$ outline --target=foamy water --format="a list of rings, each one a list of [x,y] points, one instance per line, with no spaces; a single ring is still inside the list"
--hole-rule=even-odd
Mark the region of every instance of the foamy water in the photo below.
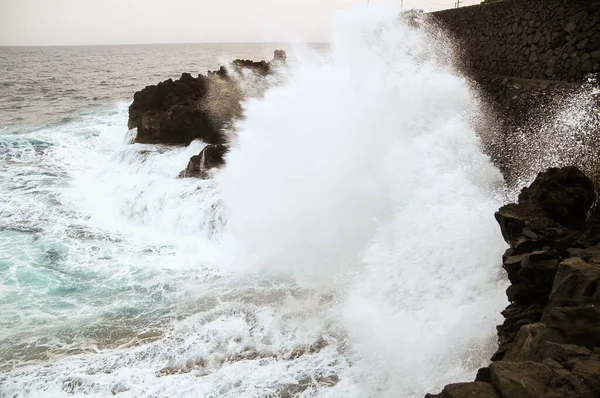
[[[466,83],[446,62],[450,54],[424,33],[405,27],[388,7],[374,7],[338,14],[331,51],[324,55],[301,49],[284,83],[244,105],[246,118],[236,128],[237,139],[224,167],[213,180],[177,179],[177,174],[204,145],[197,141],[185,149],[126,143],[127,104],[89,114],[70,122],[14,136],[0,136],[1,173],[0,188],[0,395],[23,397],[109,396],[134,397],[262,396],[347,397],[419,397],[451,382],[470,381],[496,348],[495,325],[501,321],[500,310],[506,305],[499,263],[504,244],[492,214],[501,204],[502,178],[482,151],[470,121],[480,112]]]

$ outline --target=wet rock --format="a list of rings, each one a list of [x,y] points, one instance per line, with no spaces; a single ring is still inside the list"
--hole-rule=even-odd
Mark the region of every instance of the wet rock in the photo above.
[[[549,328],[553,328],[560,332],[564,337],[563,341],[587,347],[595,347],[600,346],[600,309],[597,305],[598,303],[586,303],[571,307],[557,307],[549,308],[544,315],[543,319]]]
[[[537,251],[534,251],[525,257],[522,262],[523,268],[530,268],[536,270],[556,270],[558,266],[559,262],[558,254],[551,250],[541,250]]]
[[[510,247],[501,258],[511,284],[507,290],[507,296],[511,303],[502,313],[505,318],[504,323],[497,327],[499,348],[493,356],[491,365],[479,371],[475,383],[461,383],[454,391],[449,385],[438,397],[471,397],[476,383],[488,383],[501,398],[542,397],[600,397],[600,207],[590,210],[597,196],[592,182],[576,168],[566,167],[540,173],[534,182],[520,193],[518,202],[503,207],[495,214],[503,235]]]
[[[542,323],[526,324],[520,328],[514,341],[508,348],[502,360],[511,361],[516,361],[529,360],[534,358],[536,354],[538,343],[539,345],[538,336],[546,327],[546,325]]]
[[[493,363],[490,367],[490,372],[492,383],[503,398],[572,398],[595,397],[592,391],[575,376],[557,364],[540,363],[531,361],[519,362],[500,361]]]
[[[459,383],[446,386],[440,394],[432,395],[434,394],[427,394],[425,398],[500,398],[500,396],[494,387],[490,383],[479,382],[467,383]]]
[[[111,390],[112,395],[116,395],[130,390],[124,383],[120,382],[119,382],[112,387]]]
[[[588,212],[595,200],[595,189],[591,180],[575,167],[566,167],[564,168],[552,168],[539,175],[530,187],[524,188],[520,194],[518,204],[510,204],[501,208],[495,215],[501,229],[504,239],[512,246],[516,246],[520,238],[525,242],[529,242],[532,231],[537,236],[545,234],[535,233],[535,230],[559,229],[566,227],[570,229],[577,229],[583,227],[587,217]],[[527,235],[523,233],[526,227]]]
[[[261,95],[271,82],[268,78],[273,75],[277,69],[286,64],[286,53],[277,49],[271,62],[263,61],[235,60],[227,68],[223,67],[216,71],[194,77],[187,73],[182,74],[181,78],[176,80],[169,79],[135,93],[133,102],[129,109],[128,128],[137,130],[133,141],[138,143],[180,145],[187,145],[198,139],[218,147],[209,149],[214,157],[214,166],[223,161],[223,157],[220,153],[226,146],[228,139],[226,132],[242,115],[241,102],[248,97]],[[203,166],[198,169],[201,153],[190,160],[184,176],[194,176],[202,178],[205,174]]]
[[[210,170],[223,166],[225,162],[224,158],[228,150],[227,146],[220,144],[209,144],[197,155],[193,156],[190,160],[185,170],[182,171],[179,175],[180,178],[187,178],[192,177],[206,179],[210,177]]]
[[[206,142],[211,143],[221,142],[224,138],[220,130],[223,126],[224,121],[214,119],[203,104],[203,100],[207,94],[209,83],[207,77],[200,75],[195,78],[185,72],[180,79],[174,81],[170,79],[153,86],[149,86],[140,91],[135,93],[133,102],[129,109],[129,118],[128,125],[130,129],[137,128],[137,132],[133,142],[156,144],[177,144],[186,145],[196,139],[201,139]]]
[[[279,392],[277,396],[280,398],[290,398],[302,396],[303,392],[312,387],[330,387],[334,386],[338,383],[340,379],[337,375],[332,375],[328,376],[323,376],[314,378],[307,377],[299,381],[295,384],[289,384],[282,387]]]
[[[547,217],[569,228],[581,228],[584,224],[589,210],[595,200],[595,190],[592,181],[578,169],[574,167],[564,167],[562,168],[550,168],[545,173],[540,173],[534,182],[528,187],[523,189],[519,196],[519,204],[528,203],[542,209]]]
[[[600,396],[600,361],[598,357],[586,358],[579,357],[569,360],[569,365],[573,374],[580,378],[585,383],[588,388],[594,392],[595,396]]]
[[[590,355],[591,351],[585,347],[572,344],[561,344],[550,341],[541,341],[537,350],[537,354],[538,358],[550,358],[562,364],[565,363],[571,359],[577,357],[586,357]]]
[[[570,258],[562,262],[556,275],[552,291],[550,297],[549,304],[553,306],[569,305],[571,303],[580,303],[588,300],[591,302],[600,299],[600,291],[598,291],[598,283],[600,280],[600,265],[589,264],[580,258]]]
[[[273,61],[284,63],[286,62],[287,58],[286,52],[283,50],[275,50],[274,54],[274,58]]]

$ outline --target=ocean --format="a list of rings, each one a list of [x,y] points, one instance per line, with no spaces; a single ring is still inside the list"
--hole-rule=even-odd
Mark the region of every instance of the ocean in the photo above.
[[[501,322],[500,311],[506,304],[500,260],[504,245],[492,213],[502,204],[502,178],[482,149],[472,124],[480,109],[465,79],[443,62],[442,49],[426,35],[399,23],[389,10],[373,7],[368,14],[350,11],[338,18],[331,45],[219,44],[0,48],[0,397],[420,397],[451,382],[470,381],[496,349],[495,325]],[[235,126],[236,141],[224,167],[212,180],[178,179],[177,175],[205,144],[196,141],[187,147],[133,144],[127,127],[128,107],[136,90],[185,73],[202,74],[236,58],[271,60],[274,49],[287,49],[290,66],[284,82],[244,104],[244,119]]]

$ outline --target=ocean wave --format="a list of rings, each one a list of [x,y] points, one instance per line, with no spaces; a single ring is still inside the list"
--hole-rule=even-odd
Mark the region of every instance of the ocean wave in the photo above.
[[[0,256],[8,264],[0,268],[3,332],[0,342],[0,395],[32,397],[128,394],[133,397],[170,396],[261,396],[298,393],[310,396],[420,396],[450,381],[465,379],[487,360],[499,308],[504,307],[504,283],[495,273],[503,244],[491,215],[500,203],[494,192],[499,175],[482,153],[465,112],[478,110],[465,81],[435,59],[436,45],[423,33],[399,24],[392,9],[373,6],[339,14],[331,54],[308,54],[289,71],[283,84],[244,104],[245,114],[225,167],[215,180],[177,179],[180,170],[205,144],[194,141],[188,148],[129,144],[126,140],[129,103],[106,105],[127,91],[100,92],[88,81],[77,87],[99,104],[93,110],[62,96],[58,112],[52,95],[43,110],[46,123],[18,136],[0,136],[0,225]],[[161,81],[191,59],[187,53],[168,68],[147,67]],[[67,71],[91,69],[74,61],[66,64]],[[163,65],[172,59],[161,55],[153,63]],[[138,81],[155,80],[147,72]]]

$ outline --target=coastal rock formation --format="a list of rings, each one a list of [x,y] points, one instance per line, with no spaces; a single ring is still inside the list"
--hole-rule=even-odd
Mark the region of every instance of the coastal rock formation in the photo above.
[[[438,395],[427,394],[428,398],[497,397],[507,398],[578,397],[600,397],[600,207],[594,207],[596,193],[593,182],[575,167],[551,168],[540,174],[530,186],[522,190],[517,204],[510,204],[501,208],[495,215],[509,248],[503,256],[503,266],[511,283],[507,291],[510,304],[503,312],[506,321],[498,327],[499,346],[490,366],[479,370],[475,382],[449,385]]]
[[[196,139],[201,139],[210,143],[222,142],[224,138],[220,130],[224,122],[212,116],[203,101],[207,95],[210,84],[207,78],[201,74],[195,78],[188,73],[183,73],[180,79],[174,81],[170,79],[153,86],[149,86],[134,94],[134,100],[129,109],[129,118],[128,125],[130,129],[137,128],[137,133],[133,142],[156,144],[181,144],[186,145]]]
[[[218,168],[224,165],[224,157],[228,150],[228,146],[221,144],[208,144],[198,155],[192,156],[185,170],[182,171],[179,175],[180,178],[193,177],[204,179],[208,179],[210,175],[209,171],[214,168]]]
[[[149,86],[135,93],[133,102],[129,109],[128,127],[138,129],[133,142],[153,144],[187,145],[198,138],[210,145],[203,152],[191,158],[187,168],[179,176],[206,178],[208,168],[217,167],[223,164],[223,156],[226,151],[227,137],[224,131],[242,116],[241,102],[248,97],[261,95],[272,82],[269,78],[273,76],[278,68],[286,64],[286,53],[281,50],[276,50],[272,62],[265,61],[235,60],[226,68],[222,66],[219,70],[195,77],[186,72],[177,80],[169,79],[158,84]],[[205,157],[208,162],[201,162]]]
[[[212,76],[227,77],[233,74],[242,75],[246,72],[249,71],[255,74],[255,75],[264,77],[273,74],[276,68],[286,64],[287,56],[284,50],[274,50],[274,58],[270,62],[262,61],[258,62],[250,60],[245,60],[237,59],[231,62],[228,68],[221,66],[219,70],[214,72],[208,71],[208,77]]]

